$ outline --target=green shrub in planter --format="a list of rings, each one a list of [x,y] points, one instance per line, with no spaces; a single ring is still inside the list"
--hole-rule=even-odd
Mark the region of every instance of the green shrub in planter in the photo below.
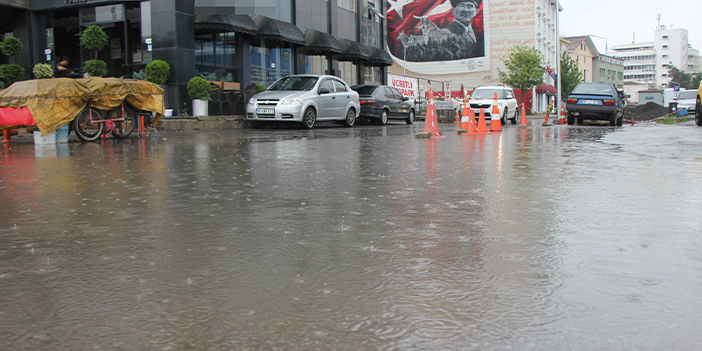
[[[54,71],[51,66],[51,65],[44,63],[39,63],[34,66],[33,71],[33,72],[37,79],[52,78],[54,75]]]
[[[91,77],[101,77],[107,75],[107,65],[105,61],[99,60],[89,60],[84,62],[82,72],[87,73]]]
[[[81,46],[82,44],[86,49],[95,51],[95,59],[97,59],[98,52],[104,48],[109,42],[109,38],[102,28],[96,25],[89,25],[81,32],[76,35],[80,37]]]
[[[146,73],[146,80],[153,83],[157,85],[165,85],[170,76],[170,68],[169,64],[164,61],[160,60],[154,60],[147,65],[145,69]]]
[[[210,89],[211,91],[210,83],[202,77],[193,77],[189,82],[187,86],[188,94],[192,100],[211,100],[210,95]]]
[[[0,44],[0,50],[6,55],[13,56],[21,52],[22,48],[22,44],[20,40],[14,37],[5,37],[3,41]]]
[[[21,66],[17,64],[8,64],[0,66],[0,79],[8,83],[8,85],[18,80],[24,73],[25,69]]]

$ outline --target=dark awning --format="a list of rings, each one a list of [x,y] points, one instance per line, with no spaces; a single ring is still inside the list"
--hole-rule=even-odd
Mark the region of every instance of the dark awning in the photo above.
[[[257,30],[255,24],[249,15],[218,15],[209,14],[207,15],[196,15],[194,24],[195,30],[199,33],[211,33],[233,31],[241,32],[251,35],[255,35]]]
[[[311,29],[307,29],[305,33],[305,51],[309,54],[341,53],[341,46],[338,40],[330,34]]]
[[[270,39],[279,40],[301,45],[305,45],[305,36],[301,30],[296,25],[289,23],[277,20],[261,15],[253,15],[251,18],[255,24],[257,37],[265,39]]]
[[[339,61],[351,61],[368,60],[369,56],[368,50],[364,45],[357,42],[346,39],[340,39],[339,42],[341,46],[341,52],[338,58]]]
[[[365,66],[391,66],[393,63],[392,57],[384,50],[370,45],[366,45],[369,55],[369,61]]]

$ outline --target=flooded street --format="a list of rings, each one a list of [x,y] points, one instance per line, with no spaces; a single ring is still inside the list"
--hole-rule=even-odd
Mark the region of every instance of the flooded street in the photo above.
[[[0,147],[0,350],[662,350],[693,350],[702,344],[702,130],[692,126],[569,126],[517,128],[508,124],[502,133],[479,136],[456,136],[454,123],[441,123],[442,139],[414,139],[424,123],[319,128],[311,130],[279,129],[162,132],[147,138],[60,145],[54,150],[24,142]]]

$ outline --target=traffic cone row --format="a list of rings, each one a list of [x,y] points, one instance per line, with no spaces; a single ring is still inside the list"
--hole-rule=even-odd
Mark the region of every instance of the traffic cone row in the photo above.
[[[498,97],[496,92],[494,95],[494,99],[492,107],[491,116],[490,131],[493,132],[500,132],[502,131],[501,122],[501,118],[498,105]]]
[[[560,112],[559,124],[566,124],[566,117],[565,112],[565,108],[561,103]]]
[[[520,110],[520,117],[519,128],[527,128],[528,126],[527,120],[525,107],[523,103],[522,104]]]
[[[442,137],[438,129],[438,121],[434,99],[434,93],[433,89],[430,89],[429,94],[428,104],[424,128],[424,132],[415,134],[415,138],[421,138]]]

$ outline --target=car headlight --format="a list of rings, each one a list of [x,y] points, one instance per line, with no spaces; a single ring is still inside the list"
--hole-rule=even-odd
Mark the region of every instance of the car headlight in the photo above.
[[[256,100],[253,96],[248,102],[248,104],[255,104]]]
[[[294,97],[292,98],[288,98],[283,101],[283,104],[301,104],[302,102],[302,98],[298,97]]]

